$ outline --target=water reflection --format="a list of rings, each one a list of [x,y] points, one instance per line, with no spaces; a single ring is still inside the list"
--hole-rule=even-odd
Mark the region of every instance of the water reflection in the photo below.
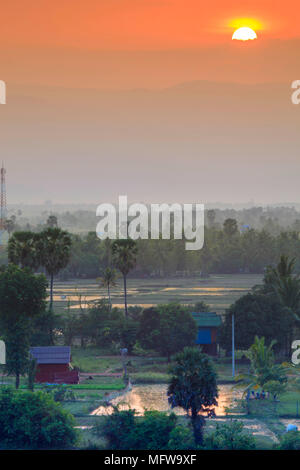
[[[151,385],[137,385],[135,386],[124,394],[111,400],[112,405],[119,405],[119,409],[126,409],[131,408],[136,410],[137,414],[142,415],[145,409],[150,410],[154,410],[167,412],[171,411],[167,398],[167,384],[155,384]],[[221,416],[225,415],[225,409],[231,405],[237,399],[241,398],[241,391],[233,390],[231,385],[219,385],[219,392],[218,405],[215,409],[216,416]],[[110,405],[109,407],[101,406],[90,414],[94,415],[112,414],[113,409]],[[183,415],[186,413],[182,408],[178,407],[173,409],[174,412],[179,415]]]

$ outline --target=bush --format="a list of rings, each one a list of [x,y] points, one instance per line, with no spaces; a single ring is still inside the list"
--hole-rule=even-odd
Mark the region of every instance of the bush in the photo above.
[[[65,385],[61,384],[43,384],[41,387],[45,392],[51,394],[55,402],[71,401],[75,401],[75,396],[74,392],[66,387]]]
[[[61,408],[59,404],[55,402],[49,394],[39,391],[34,393],[29,391],[23,392],[19,392],[15,391],[10,388],[3,388],[0,392],[0,442],[2,446],[10,448],[31,448],[35,449],[56,448],[68,448],[73,446],[77,440],[77,433],[74,427],[75,421],[72,415]]]
[[[159,450],[168,448],[168,444],[172,430],[175,428],[177,419],[174,413],[168,415],[158,411],[145,411],[144,416],[136,425],[134,449],[141,450]]]
[[[177,418],[173,413],[169,415],[156,411],[145,411],[144,417],[135,417],[135,410],[119,410],[115,408],[113,413],[105,419],[104,434],[108,441],[110,450],[154,450],[167,449],[171,434],[176,425]],[[103,432],[103,427],[95,431]]]
[[[289,431],[282,437],[281,438],[279,446],[277,446],[278,449],[283,450],[300,450],[300,432],[298,431]]]
[[[119,411],[118,408],[115,408],[113,413],[106,418],[104,428],[104,434],[109,444],[109,448],[115,450],[125,450],[132,449],[132,433],[134,432],[135,424],[135,414],[134,410],[127,410]],[[101,434],[103,430],[102,425],[100,429],[96,426],[95,432]]]
[[[208,449],[221,450],[248,450],[255,449],[255,442],[254,437],[244,432],[243,429],[244,426],[242,422],[236,421],[232,421],[224,424],[217,424],[216,431],[206,438],[204,446]]]
[[[191,450],[196,449],[196,446],[194,438],[193,431],[189,428],[181,426],[176,426],[171,432],[169,438],[168,446],[167,446],[169,450]]]

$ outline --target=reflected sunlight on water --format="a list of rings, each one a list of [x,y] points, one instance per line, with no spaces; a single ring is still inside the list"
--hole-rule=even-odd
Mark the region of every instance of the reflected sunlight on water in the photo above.
[[[119,409],[126,409],[131,408],[136,410],[137,414],[143,415],[145,409],[148,410],[154,410],[168,412],[172,411],[167,399],[167,384],[151,384],[147,385],[137,385],[135,386],[124,394],[111,400],[112,405],[119,405]],[[230,406],[234,400],[240,398],[242,394],[241,391],[233,390],[231,385],[219,385],[219,391],[218,406],[214,409],[217,416],[224,416],[226,407]],[[114,408],[110,407],[101,406],[91,413],[93,415],[111,414]],[[173,409],[174,412],[179,415],[183,415],[186,413],[183,409],[178,407]]]

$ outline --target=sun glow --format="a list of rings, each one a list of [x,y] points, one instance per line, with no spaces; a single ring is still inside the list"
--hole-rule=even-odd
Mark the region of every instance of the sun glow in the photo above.
[[[232,38],[234,40],[240,40],[245,41],[257,39],[257,37],[256,32],[252,29],[248,27],[240,27],[233,33]]]
[[[245,18],[237,18],[229,21],[228,24],[229,28],[234,30],[232,37],[233,40],[239,40],[244,41],[257,39],[257,34],[256,32],[266,28],[263,24],[257,19],[249,18],[243,17]]]

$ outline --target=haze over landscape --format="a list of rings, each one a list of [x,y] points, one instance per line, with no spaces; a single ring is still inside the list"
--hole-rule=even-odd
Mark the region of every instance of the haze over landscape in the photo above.
[[[298,151],[300,108],[291,103],[291,82],[300,77],[299,46],[299,27],[296,21],[297,2],[289,1],[284,7],[278,2],[244,2],[242,10],[237,1],[205,6],[190,0],[187,8],[179,1],[88,1],[84,3],[63,1],[53,3],[28,1],[25,6],[16,0],[1,8],[7,24],[0,31],[1,79],[7,83],[7,105],[0,107],[0,120],[2,156],[8,171],[8,202],[41,203],[45,200],[68,203],[84,203],[117,202],[118,194],[127,194],[130,201],[161,202],[181,202],[276,203],[299,202],[298,185],[299,164]],[[239,14],[251,16],[253,10],[261,24],[257,40],[248,45],[231,40],[230,18]]]

